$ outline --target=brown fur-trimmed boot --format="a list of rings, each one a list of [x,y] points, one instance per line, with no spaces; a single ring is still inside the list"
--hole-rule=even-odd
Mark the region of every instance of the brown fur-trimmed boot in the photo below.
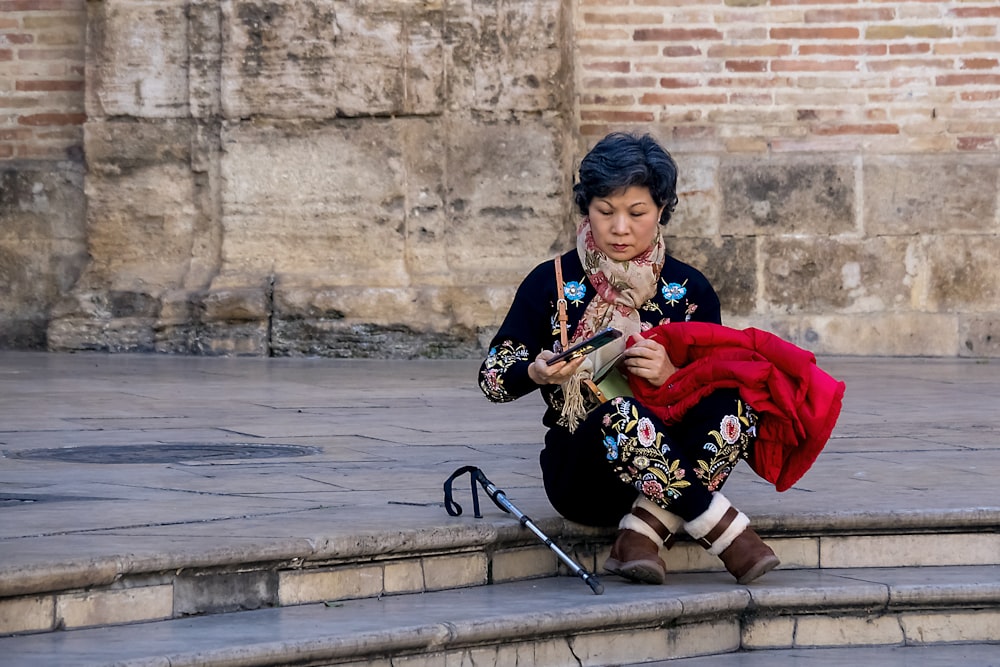
[[[659,507],[641,495],[634,504],[630,513],[623,517],[619,524],[619,530],[607,561],[603,564],[606,571],[637,582],[656,584],[664,583],[666,576],[666,565],[659,556],[660,547],[665,546],[668,550],[672,545],[675,533],[684,522],[681,518]]]
[[[685,531],[712,554],[720,557],[726,568],[741,584],[747,584],[758,578],[778,565],[780,561],[771,548],[750,528],[747,516],[738,510],[720,493],[715,492],[709,508],[701,515],[684,524]]]

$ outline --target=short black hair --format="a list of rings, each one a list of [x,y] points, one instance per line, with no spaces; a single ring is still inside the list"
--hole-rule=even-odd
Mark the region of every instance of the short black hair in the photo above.
[[[579,180],[573,187],[574,199],[582,215],[587,215],[591,201],[596,197],[604,197],[632,186],[646,186],[657,207],[664,207],[659,223],[666,226],[678,202],[676,192],[677,166],[670,154],[649,134],[641,136],[624,133],[611,133],[599,141],[582,160],[579,172]]]

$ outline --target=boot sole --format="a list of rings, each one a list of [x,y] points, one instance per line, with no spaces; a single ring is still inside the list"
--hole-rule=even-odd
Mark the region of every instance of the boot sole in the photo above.
[[[736,581],[740,584],[748,584],[775,568],[780,562],[777,556],[771,555],[760,560]]]
[[[630,561],[623,563],[615,559],[609,558],[604,565],[604,570],[609,573],[621,576],[632,581],[659,585],[665,582],[666,574],[663,568],[655,561],[645,560]]]

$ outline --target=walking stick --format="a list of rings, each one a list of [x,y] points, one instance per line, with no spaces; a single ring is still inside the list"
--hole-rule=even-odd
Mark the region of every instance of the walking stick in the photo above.
[[[455,478],[467,472],[471,473],[471,488],[475,518],[482,518],[480,511],[477,483],[481,484],[491,499],[500,509],[517,517],[521,525],[526,527],[545,543],[574,574],[582,578],[596,595],[604,593],[604,588],[595,575],[588,572],[567,555],[533,523],[533,521],[510,502],[503,491],[497,488],[477,466],[464,466],[455,471],[444,483],[445,505],[448,515],[457,516],[462,515],[462,507],[452,499],[452,483]]]

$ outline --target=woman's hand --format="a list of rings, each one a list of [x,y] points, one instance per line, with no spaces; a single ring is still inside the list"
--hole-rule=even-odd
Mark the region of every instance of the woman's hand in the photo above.
[[[573,376],[586,358],[585,355],[571,361],[558,363],[551,366],[547,365],[546,360],[554,356],[554,352],[544,349],[536,358],[528,368],[528,375],[537,385],[554,384],[561,384]]]
[[[677,369],[670,360],[664,347],[655,341],[638,336],[632,336],[633,343],[624,353],[622,364],[625,370],[631,375],[645,379],[652,385],[657,387],[662,386]]]

